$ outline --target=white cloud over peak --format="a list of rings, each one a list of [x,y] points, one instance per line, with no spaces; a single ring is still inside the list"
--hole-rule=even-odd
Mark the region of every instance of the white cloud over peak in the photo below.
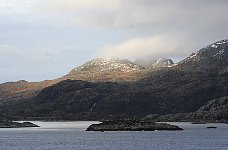
[[[188,55],[188,51],[187,50],[183,50],[182,48],[186,42],[180,42],[178,39],[169,37],[161,36],[157,36],[153,37],[146,37],[136,38],[114,45],[107,45],[100,49],[97,53],[97,57],[101,56],[104,57],[114,57],[123,58],[136,59],[138,58],[151,56],[152,57],[162,57],[181,56]]]

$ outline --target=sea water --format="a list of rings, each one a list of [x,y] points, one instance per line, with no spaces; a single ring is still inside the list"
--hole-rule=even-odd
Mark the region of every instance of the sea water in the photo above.
[[[98,123],[100,122],[90,122],[86,121],[72,122],[47,122],[31,121],[40,126],[40,128],[30,128],[8,129],[0,129],[0,149],[5,150],[47,150],[51,149],[68,150],[154,150],[223,150],[228,150],[228,124],[201,124],[181,123],[177,123],[173,122],[169,124],[179,125],[177,126],[184,128],[184,131],[145,131],[137,132],[133,131],[113,132],[88,132],[84,130],[91,124]],[[207,126],[216,126],[218,129],[207,129]]]

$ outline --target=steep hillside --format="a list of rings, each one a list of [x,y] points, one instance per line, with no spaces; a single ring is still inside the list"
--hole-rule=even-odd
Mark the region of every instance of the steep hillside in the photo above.
[[[58,82],[55,80],[50,80],[39,82],[29,82],[22,80],[23,81],[13,82],[9,82],[1,84],[0,85],[0,104],[4,102],[11,101],[16,101],[18,100],[27,98],[32,97],[36,95],[44,88],[52,85]]]
[[[206,71],[210,72],[212,71],[215,73],[219,73],[221,74],[228,73],[228,40],[224,40],[217,42],[210,45],[198,51],[199,52],[194,53],[187,58],[178,63],[178,66],[182,68],[180,69],[188,69],[195,70],[203,72],[203,71],[208,72]]]
[[[164,115],[161,116],[152,114],[146,116],[144,119],[158,121],[162,122],[163,121],[177,122],[181,121],[202,122],[227,122],[228,120],[228,97],[222,97],[220,98],[211,100],[205,105],[201,107],[196,111],[191,113],[183,113]]]

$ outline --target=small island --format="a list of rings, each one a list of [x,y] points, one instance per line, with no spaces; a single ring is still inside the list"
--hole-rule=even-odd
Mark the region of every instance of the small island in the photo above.
[[[22,123],[10,121],[0,121],[0,128],[17,128],[32,127],[39,127],[39,126],[30,122],[24,122]]]
[[[116,121],[105,121],[99,124],[94,124],[90,126],[85,130],[88,131],[125,131],[159,131],[164,130],[173,131],[182,130],[184,129],[177,127],[179,126],[172,125],[165,123],[157,123],[149,121],[141,120],[120,120]]]
[[[206,124],[206,122],[200,122],[202,121],[198,122],[193,122],[190,124]]]

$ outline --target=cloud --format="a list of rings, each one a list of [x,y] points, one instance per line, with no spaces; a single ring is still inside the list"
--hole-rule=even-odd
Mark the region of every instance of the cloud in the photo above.
[[[228,18],[224,14],[227,10],[228,5],[228,1],[222,0],[215,1],[211,0],[199,0],[201,1],[193,0],[190,1],[186,0],[174,0],[170,1],[164,0],[82,0],[41,0],[39,4],[39,8],[44,10],[44,11],[64,13],[71,16],[72,21],[77,20],[86,23],[83,25],[90,25],[92,26],[97,25],[113,27],[128,27],[130,28],[135,27],[150,26],[151,28],[157,25],[163,25],[165,24],[169,26],[174,24],[179,26],[186,25],[190,22],[196,24],[207,23],[207,21],[212,22],[216,21],[213,19],[223,20]],[[78,17],[72,17],[76,15]],[[90,24],[86,24],[89,22]]]
[[[56,57],[54,56],[58,54],[58,52],[47,48],[35,48],[31,50],[31,49],[22,49],[17,47],[13,45],[0,45],[0,66],[1,68],[5,68],[9,66],[12,67],[12,66],[21,68],[26,67],[30,68],[38,66],[41,66],[41,64],[45,66],[44,64],[48,62],[51,62],[51,58]]]
[[[163,55],[166,56],[170,55],[185,56],[207,44],[218,40],[227,38],[228,31],[226,26],[228,22],[228,1],[224,0],[220,0],[216,1],[212,0],[174,0],[170,1],[166,0],[82,0],[58,0],[54,1],[50,0],[42,0],[39,6],[44,11],[56,13],[60,20],[76,27],[110,29],[122,32],[129,37],[128,40],[116,45],[106,46],[98,50],[97,54],[124,56],[129,56],[134,57],[147,54],[159,56]],[[164,46],[164,43],[168,43],[169,46]],[[66,14],[64,15],[58,15],[59,14]]]
[[[186,42],[186,41],[182,40],[182,42],[177,39],[164,36],[157,36],[153,37],[145,37],[132,39],[115,45],[107,45],[102,48],[97,52],[96,56],[99,57],[116,57],[121,58],[138,59],[136,58],[146,57],[150,56],[155,58],[160,57],[166,57],[179,56],[188,55],[188,51],[187,51],[183,49],[182,48]]]
[[[10,45],[0,45],[0,65],[1,67],[6,66],[8,66],[14,62],[14,60],[20,60],[17,58],[23,58],[23,57],[25,54],[22,50],[17,48],[17,47]]]
[[[40,8],[42,7],[43,9],[55,11],[76,11],[80,10],[84,11],[84,10],[88,11],[95,10],[116,10],[114,9],[120,7],[121,3],[121,1],[119,0],[83,0],[54,0],[56,1],[50,0],[42,0],[44,1],[40,1]]]
[[[0,13],[19,13],[26,12],[30,11],[33,7],[39,0],[1,0],[0,3]]]

